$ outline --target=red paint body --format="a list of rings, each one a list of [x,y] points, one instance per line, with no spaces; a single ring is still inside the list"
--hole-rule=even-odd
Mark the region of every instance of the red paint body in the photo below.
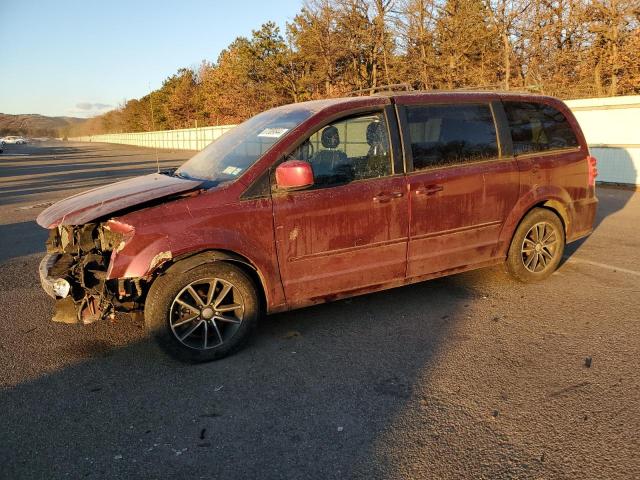
[[[565,226],[567,242],[575,240],[591,232],[597,204],[594,185],[590,181],[589,152],[584,138],[571,112],[558,100],[547,97],[494,93],[434,93],[400,95],[393,97],[365,97],[325,101],[314,115],[282,138],[235,181],[210,190],[199,190],[200,182],[159,175],[141,177],[71,197],[47,209],[37,220],[46,229],[62,224],[79,224],[116,213],[116,220],[135,229],[122,248],[112,253],[109,278],[151,277],[155,271],[154,258],[167,251],[173,261],[200,251],[217,250],[241,257],[259,273],[269,313],[383,289],[502,262],[518,223],[531,208],[543,204],[559,213]],[[504,145],[496,159],[413,172],[399,166],[392,176],[357,181],[329,188],[287,191],[274,189],[258,198],[246,198],[246,192],[258,178],[297,146],[302,139],[325,125],[345,116],[379,109],[394,112],[406,105],[498,102],[508,100],[547,103],[564,113],[580,142],[578,148],[518,156],[506,155]],[[397,122],[390,123],[395,150],[402,158],[402,116],[398,114]],[[151,206],[142,203],[163,196],[198,190],[198,193]],[[141,209],[118,216],[118,210],[141,203]],[[504,124],[497,124],[498,136],[504,136]],[[401,157],[395,165],[407,165]]]

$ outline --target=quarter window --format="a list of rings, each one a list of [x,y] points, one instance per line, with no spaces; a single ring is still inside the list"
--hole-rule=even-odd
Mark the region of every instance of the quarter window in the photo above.
[[[563,114],[551,106],[536,103],[514,102],[503,102],[510,128],[513,145],[514,155],[560,149],[577,147],[579,143],[571,126]]]
[[[314,175],[314,179],[316,187],[325,187],[348,183],[352,181],[386,176],[391,175],[391,157],[386,120],[383,113],[376,113],[348,118],[338,121],[324,127],[305,140],[288,158],[307,161],[311,164]]]
[[[486,105],[455,104],[454,105],[412,106],[406,108],[414,171],[463,163],[480,161],[499,157],[495,125],[490,107]]]

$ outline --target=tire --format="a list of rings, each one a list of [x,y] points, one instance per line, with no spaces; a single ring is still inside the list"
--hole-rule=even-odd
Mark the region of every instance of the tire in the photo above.
[[[517,280],[526,283],[541,281],[549,277],[557,268],[560,263],[565,248],[565,234],[563,225],[559,217],[553,211],[543,208],[535,208],[526,215],[516,230],[510,245],[506,261],[506,268],[509,274]]]
[[[260,313],[260,303],[257,289],[250,277],[235,265],[224,262],[213,262],[200,265],[184,272],[170,268],[166,273],[155,280],[150,289],[145,304],[144,316],[146,328],[164,350],[179,360],[194,363],[210,361],[220,359],[236,352],[246,343],[257,323]],[[199,303],[195,297],[201,298]],[[223,292],[230,287],[227,293]]]

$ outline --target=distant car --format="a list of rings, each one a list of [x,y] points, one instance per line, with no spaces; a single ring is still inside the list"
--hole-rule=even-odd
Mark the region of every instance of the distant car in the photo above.
[[[27,140],[24,138],[20,136],[7,136],[3,138],[3,143],[8,144],[26,144]]]

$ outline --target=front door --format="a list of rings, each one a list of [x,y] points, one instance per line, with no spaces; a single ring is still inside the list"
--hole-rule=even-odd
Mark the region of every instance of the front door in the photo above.
[[[381,111],[339,120],[322,128],[313,134],[288,158],[309,161],[314,172],[315,185],[302,191],[288,192],[273,191],[273,203],[277,250],[281,276],[287,301],[292,306],[298,304],[327,299],[336,294],[350,292],[404,278],[406,270],[406,261],[408,226],[408,208],[405,178],[401,172],[394,176],[392,162],[393,158],[386,114]]]
[[[492,108],[489,103],[470,104],[458,103],[446,105],[418,105],[406,106],[403,113],[405,145],[413,167],[407,178],[410,194],[410,238],[409,242],[407,276],[412,277],[480,264],[496,258],[498,240],[503,223],[517,200],[519,191],[519,176],[518,165],[512,156],[501,154]]]

